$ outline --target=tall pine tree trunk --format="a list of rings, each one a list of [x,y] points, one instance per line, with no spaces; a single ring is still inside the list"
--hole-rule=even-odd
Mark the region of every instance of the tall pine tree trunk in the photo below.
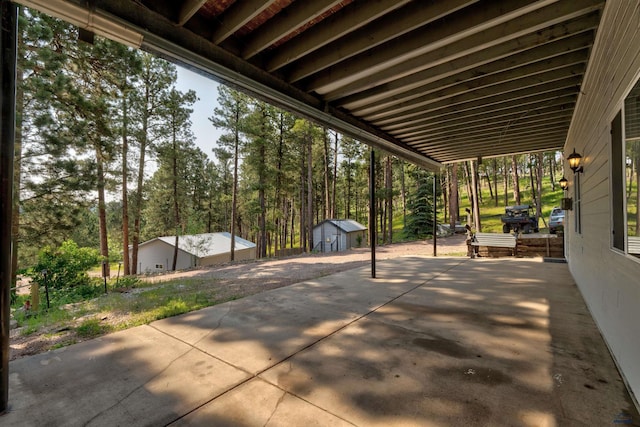
[[[536,218],[539,220],[542,216],[542,186],[543,164],[544,159],[543,157],[543,153],[537,153],[537,178],[536,182],[537,186],[536,214]]]
[[[490,197],[493,201],[494,197],[494,193],[492,184],[491,177],[486,169],[485,170],[485,177],[487,181],[489,190],[490,192]],[[497,192],[497,187],[496,189],[496,194]]]
[[[12,216],[12,240],[11,283],[10,287],[15,290],[17,283],[18,259],[18,247],[20,223],[20,192],[21,180],[22,158],[22,142],[23,138],[22,129],[22,117],[24,110],[24,102],[23,71],[18,67],[16,74],[16,119],[14,143],[13,197]],[[19,46],[22,39],[21,32],[18,32],[18,40]],[[22,17],[24,13],[24,8],[19,8],[19,13]],[[11,299],[12,301],[16,291],[13,291]]]
[[[513,180],[514,200],[516,205],[521,205],[521,199],[519,182],[518,165],[517,157],[515,154],[512,158],[512,174]]]
[[[175,241],[172,265],[172,271],[176,271],[179,245],[180,225],[180,218],[178,186],[178,160],[177,145],[176,126],[175,123],[173,127],[172,150],[172,178],[173,200],[175,234]]]
[[[636,150],[635,156],[635,160],[633,163],[635,166],[636,190],[636,210],[635,217],[636,225],[635,236],[640,236],[640,172],[640,150]]]
[[[259,221],[259,230],[260,234],[259,238],[260,246],[260,252],[259,257],[264,259],[267,255],[266,246],[267,241],[266,224],[266,197],[265,192],[266,182],[264,161],[266,156],[266,149],[264,139],[262,139],[259,150],[260,154],[261,164],[259,170],[259,202],[260,206]]]
[[[495,202],[495,206],[497,207],[499,203],[498,189],[497,170],[498,168],[497,163],[497,159],[493,157],[492,161],[494,189],[495,189],[495,196],[494,198]]]
[[[458,186],[459,188],[458,179],[458,163],[453,163],[451,167],[450,191],[449,200],[450,206],[449,210],[450,214],[450,224],[451,230],[455,230],[455,226],[458,221],[459,223],[459,193]]]
[[[313,234],[313,168],[313,161],[312,152],[313,140],[310,132],[308,143],[308,149],[307,156],[308,154],[307,165],[307,226],[309,247],[309,251],[313,251],[314,247]]]
[[[465,182],[467,191],[467,195],[470,203],[473,207],[474,199],[474,197],[472,188],[472,184],[470,166],[469,166],[471,162],[469,161],[464,163],[464,169],[463,167],[465,178]]]
[[[334,132],[335,141],[334,144],[333,173],[332,192],[331,213],[331,217],[336,218],[338,217],[337,210],[336,193],[337,177],[338,170],[337,172],[338,162],[338,146],[339,140],[338,133]]]
[[[130,268],[133,275],[137,274],[138,262],[138,252],[140,240],[141,216],[142,210],[144,171],[146,152],[148,143],[149,121],[150,112],[148,107],[151,97],[149,85],[147,83],[145,86],[143,109],[142,114],[142,120],[140,144],[136,193],[134,200],[133,219],[132,254],[131,255],[131,264]]]
[[[509,172],[507,157],[504,157],[503,174],[504,197],[504,202],[505,206],[509,205],[508,193],[509,185],[509,175],[508,170]]]
[[[329,153],[329,149],[328,130],[325,128],[323,128],[323,150],[324,160],[323,164],[324,168],[324,202],[325,206],[324,213],[324,219],[333,218],[333,215],[331,207],[330,181],[329,170],[329,161],[330,157]]]
[[[449,204],[448,197],[449,187],[450,177],[449,179],[450,171],[448,167],[444,169],[444,174],[440,174],[440,186],[442,190],[443,204],[443,213],[444,223],[449,222]]]
[[[475,165],[475,161],[469,161],[470,168],[473,205],[473,212],[475,228],[475,232],[481,232],[482,228],[481,226],[480,213],[478,193],[478,186],[477,173]]]
[[[406,195],[405,172],[405,164],[404,160],[400,160],[401,164],[401,195],[403,214],[403,228],[406,227],[407,204]]]
[[[108,278],[110,274],[109,261],[108,239],[106,217],[105,185],[104,169],[103,156],[101,148],[97,142],[95,146],[97,166],[97,181],[98,203],[99,230],[100,240],[100,251],[103,258],[106,262],[105,272]]]
[[[392,243],[393,239],[393,196],[392,177],[393,179],[392,170],[392,157],[389,153],[386,160],[385,186],[386,190],[386,211],[388,223],[387,228],[387,237],[386,239],[387,243]]]
[[[555,176],[555,153],[551,152],[549,156],[549,165],[550,179],[551,187],[552,191],[555,191],[556,187]]]
[[[282,165],[283,161],[284,129],[284,114],[281,110],[279,114],[279,124],[278,143],[276,167],[276,194],[275,209],[282,209],[282,216],[274,214],[276,225],[275,254],[280,249],[285,249],[286,239],[287,209],[282,197]]]
[[[352,180],[351,159],[348,159],[347,176],[347,183],[346,206],[346,218],[349,219],[351,218],[351,198],[352,184],[351,186]]]
[[[129,219],[128,196],[128,166],[127,162],[128,154],[128,127],[127,96],[125,92],[122,97],[122,111],[123,115],[122,138],[122,226],[123,270],[123,274],[126,276],[130,275],[129,240]]]
[[[299,223],[300,231],[299,229],[300,237],[300,246],[303,252],[308,252],[307,242],[306,223],[306,193],[305,189],[306,183],[306,169],[305,165],[306,149],[306,145],[301,148],[300,167],[300,216]]]
[[[529,173],[530,183],[532,194],[532,200],[534,204],[537,199],[535,182],[534,175],[534,164],[535,158],[533,154],[529,154]]]
[[[238,176],[239,152],[239,125],[240,115],[239,106],[236,109],[236,124],[234,132],[234,154],[233,158],[234,164],[232,191],[231,223],[230,226],[230,261],[235,261],[235,239],[236,231],[237,209],[237,198]]]

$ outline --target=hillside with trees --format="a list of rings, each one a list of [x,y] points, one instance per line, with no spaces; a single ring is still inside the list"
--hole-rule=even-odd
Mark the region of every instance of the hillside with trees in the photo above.
[[[223,132],[210,154],[196,147],[190,118],[198,93],[178,91],[176,66],[149,54],[97,37],[92,45],[78,40],[77,28],[32,11],[21,11],[18,109],[19,115],[15,170],[19,204],[15,211],[17,251],[15,260],[21,269],[35,265],[40,250],[59,247],[66,241],[98,250],[103,259],[123,263],[124,274],[136,274],[138,244],[159,236],[225,231],[257,243],[258,257],[274,256],[280,249],[298,247],[307,252],[314,250],[312,227],[325,218],[349,218],[368,225],[369,148],[355,140],[224,86],[218,86],[218,106],[210,106],[210,124]],[[381,151],[375,154],[378,243],[425,237],[431,233],[433,203],[438,204],[439,222],[455,224],[466,206],[477,212],[507,204],[535,204],[540,215],[552,208],[540,200],[544,188],[559,180],[558,153],[541,153],[451,164],[435,175]],[[553,188],[556,199],[561,192]]]

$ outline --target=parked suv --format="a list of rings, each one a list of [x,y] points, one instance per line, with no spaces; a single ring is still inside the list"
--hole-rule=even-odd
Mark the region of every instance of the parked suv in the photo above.
[[[549,232],[554,235],[558,231],[562,231],[564,226],[565,211],[558,207],[554,207],[550,215],[548,224],[549,228]]]

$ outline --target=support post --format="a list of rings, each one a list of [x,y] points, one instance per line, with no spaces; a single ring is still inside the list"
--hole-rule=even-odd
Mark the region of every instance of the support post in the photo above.
[[[371,277],[376,279],[376,256],[375,252],[376,244],[376,211],[375,188],[375,151],[371,147],[370,152],[369,197],[370,201],[369,216],[369,230],[371,253]]]
[[[436,257],[437,255],[437,206],[436,183],[436,174],[434,171],[433,176],[433,185],[432,189],[433,203],[433,256]]]
[[[0,0],[0,85],[1,89],[0,104],[0,334],[1,338],[0,385],[0,414],[8,409],[8,400],[10,317],[10,294],[11,280],[12,246],[13,176],[14,149],[16,108],[17,25],[17,5],[9,0]]]

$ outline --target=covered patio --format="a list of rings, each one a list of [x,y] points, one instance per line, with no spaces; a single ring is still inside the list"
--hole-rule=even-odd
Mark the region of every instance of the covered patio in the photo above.
[[[366,267],[275,290],[110,335],[62,349],[12,362],[10,380],[11,406],[2,419],[2,425],[186,425],[221,426],[338,425],[376,426],[521,425],[526,426],[637,425],[640,420],[604,343],[565,265],[528,259],[488,259],[405,257],[378,263],[378,279],[371,279]]]
[[[87,30],[150,51],[433,171],[450,162],[553,149],[581,152],[584,166],[579,173],[564,167],[571,182],[566,194],[576,202],[567,218],[564,253],[569,264],[544,264],[520,260],[500,261],[413,259],[381,264],[376,281],[364,269],[303,284],[117,334],[8,365],[8,331],[17,26],[16,3],[0,0],[2,23],[0,38],[2,94],[0,140],[0,302],[2,342],[0,373],[0,410],[10,411],[0,419],[13,425],[36,424],[149,424],[186,423],[251,425],[306,424],[527,425],[579,425],[638,424],[638,417],[612,360],[612,356],[632,394],[640,391],[639,291],[640,263],[630,250],[623,199],[617,200],[624,169],[621,116],[623,102],[640,76],[639,3],[625,0],[334,1],[81,0],[19,0],[23,4],[64,19]]]

